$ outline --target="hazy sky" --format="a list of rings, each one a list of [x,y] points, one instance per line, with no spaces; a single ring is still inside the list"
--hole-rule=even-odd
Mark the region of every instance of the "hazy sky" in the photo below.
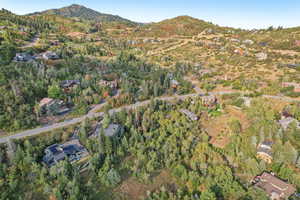
[[[212,22],[218,25],[252,29],[253,28],[264,28],[271,25],[276,26],[292,27],[293,26],[300,26],[300,0],[218,0],[220,1],[214,0],[0,0],[0,7],[11,11],[18,14],[23,14],[53,8],[57,8],[70,5],[74,3],[83,5],[103,13],[114,14],[139,22],[155,22],[181,15],[187,15]]]

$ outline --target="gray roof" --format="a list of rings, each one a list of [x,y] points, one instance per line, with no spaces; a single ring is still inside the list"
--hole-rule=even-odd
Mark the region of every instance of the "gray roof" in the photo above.
[[[110,124],[108,127],[103,130],[104,131],[104,135],[108,137],[112,137],[118,134],[119,134],[122,129],[122,125],[118,124]],[[90,137],[98,137],[100,133],[102,125],[103,124],[98,124],[94,132]]]
[[[16,53],[16,56],[14,58],[15,61],[24,61],[22,62],[30,61],[34,59],[35,58],[30,55],[31,54],[25,53]]]
[[[291,123],[295,121],[295,123],[296,121],[298,128],[300,124],[299,123],[295,118],[291,117],[286,117],[282,118],[282,119],[278,121],[280,125],[281,125],[284,130],[286,130]]]
[[[111,124],[106,128],[105,127],[104,131],[105,136],[111,137],[116,135],[117,134],[118,134],[121,129],[121,125],[117,124]]]
[[[186,115],[190,120],[194,121],[198,120],[198,116],[192,112],[186,109],[181,109],[180,112]]]

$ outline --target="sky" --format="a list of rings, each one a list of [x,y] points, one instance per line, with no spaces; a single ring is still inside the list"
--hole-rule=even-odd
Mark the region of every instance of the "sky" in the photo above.
[[[214,0],[0,0],[0,8],[4,8],[18,14],[24,14],[54,8],[58,8],[74,4],[79,4],[103,13],[118,15],[136,22],[157,22],[166,19],[182,15],[187,15],[217,24],[223,26],[228,26],[238,28],[254,29],[255,28],[266,28],[272,25],[275,27],[279,26],[288,27],[300,26],[300,0]]]

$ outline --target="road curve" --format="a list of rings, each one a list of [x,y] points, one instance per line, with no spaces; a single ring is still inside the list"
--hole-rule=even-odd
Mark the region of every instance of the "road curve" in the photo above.
[[[98,105],[87,114],[81,117],[71,119],[63,122],[57,123],[47,126],[24,131],[11,135],[0,138],[0,143],[5,143],[9,141],[11,139],[19,139],[31,136],[37,135],[42,133],[51,131],[56,129],[65,127],[79,123],[83,121],[87,118],[91,119],[92,118],[103,117],[104,113],[105,112],[96,112],[104,106],[107,105],[107,102]],[[199,93],[195,93],[184,95],[177,95],[165,97],[158,97],[154,99],[157,100],[168,101],[175,100],[183,100],[190,97],[195,97],[199,95],[205,95],[204,91],[201,93],[197,92]],[[119,112],[124,109],[128,110],[129,109],[134,109],[139,107],[144,106],[150,103],[150,99],[142,102],[138,102],[134,104],[123,106],[118,108],[114,108],[110,110],[109,109],[109,114],[113,114],[114,113]],[[288,102],[293,102],[298,101],[300,100],[295,100],[291,98],[282,96],[262,95],[262,97],[269,98],[271,98]],[[210,92],[207,94],[212,95],[219,95],[236,93],[238,92],[226,91],[222,91],[218,92]]]

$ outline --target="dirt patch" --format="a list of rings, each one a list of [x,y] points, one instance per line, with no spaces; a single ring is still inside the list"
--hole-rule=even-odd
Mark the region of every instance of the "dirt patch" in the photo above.
[[[139,182],[136,178],[132,177],[131,177],[124,181],[123,182],[119,187],[115,189],[115,191],[121,194],[125,198],[123,199],[136,200],[140,200],[146,197],[147,193],[147,191],[152,191],[159,188],[163,185],[172,183],[172,178],[170,174],[167,170],[163,170],[163,171],[159,173],[156,177],[153,178],[152,183],[146,184]]]
[[[237,120],[241,123],[242,129],[243,130],[247,129],[249,127],[250,123],[245,114],[239,109],[233,106],[227,106],[225,110],[225,114],[215,118],[203,121],[202,122],[203,126],[211,138],[210,143],[217,147],[222,148],[224,148],[230,141],[231,131],[229,125],[231,121],[236,119]]]

